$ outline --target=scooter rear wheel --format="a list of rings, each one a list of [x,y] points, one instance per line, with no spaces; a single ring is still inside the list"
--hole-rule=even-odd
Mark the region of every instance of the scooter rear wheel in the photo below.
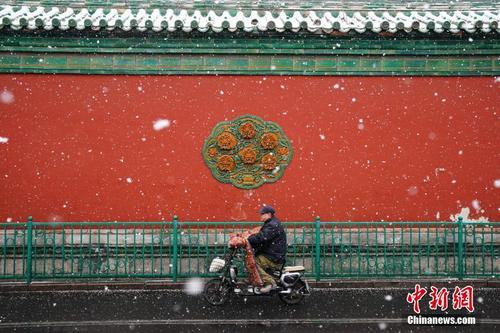
[[[304,282],[305,281],[299,280],[293,287],[291,291],[292,292],[288,294],[278,293],[280,300],[289,305],[293,305],[297,304],[303,300],[304,296],[304,291],[306,290],[306,286]]]
[[[228,300],[231,292],[231,287],[229,283],[221,281],[223,280],[218,278],[216,279],[212,279],[208,281],[205,285],[204,292],[204,297],[206,301],[212,305],[217,306],[225,304]]]

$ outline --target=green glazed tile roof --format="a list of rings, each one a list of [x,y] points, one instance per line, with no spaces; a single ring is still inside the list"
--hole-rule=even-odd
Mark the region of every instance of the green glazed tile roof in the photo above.
[[[393,0],[368,2],[340,1],[311,1],[307,2],[293,1],[284,2],[272,1],[185,1],[181,2],[169,1],[27,1],[13,1],[3,1],[0,7],[0,27],[9,27],[15,30],[26,28],[31,30],[40,29],[50,30],[55,29],[66,30],[71,28],[100,30],[107,29],[169,31],[181,30],[187,32],[197,30],[202,32],[211,31],[217,32],[242,30],[247,32],[258,31],[308,31],[312,33],[337,31],[344,32],[354,31],[361,33],[368,31],[377,32],[415,31],[440,33],[465,31],[470,33],[498,31],[498,22],[500,18],[500,6],[498,2],[488,1],[449,2],[397,1]]]

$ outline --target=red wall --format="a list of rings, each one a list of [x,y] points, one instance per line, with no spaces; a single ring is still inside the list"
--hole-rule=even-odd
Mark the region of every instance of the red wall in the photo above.
[[[500,188],[493,186],[500,177],[500,160],[499,83],[492,77],[471,78],[323,77],[199,76],[132,76],[38,75],[0,75],[0,137],[8,138],[8,143],[0,143],[0,221],[23,220],[30,214],[37,220],[79,221],[84,220],[169,220],[175,212],[183,220],[256,220],[258,206],[263,203],[273,204],[283,220],[312,220],[317,214],[324,220],[380,221],[385,220],[447,220],[464,207],[470,207],[472,217],[484,216],[496,221],[500,220]],[[279,181],[253,190],[243,190],[216,181],[202,159],[201,147],[215,124],[245,114],[252,114],[279,124],[292,142],[294,153],[292,161]],[[153,130],[153,122],[158,119],[170,119],[173,125],[160,131]],[[470,206],[473,200],[478,200],[478,211]]]

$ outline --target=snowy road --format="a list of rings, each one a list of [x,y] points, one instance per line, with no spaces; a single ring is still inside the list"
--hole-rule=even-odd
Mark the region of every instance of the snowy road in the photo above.
[[[367,332],[478,332],[498,332],[500,328],[499,289],[487,288],[475,290],[475,310],[472,315],[477,319],[476,325],[441,326],[407,325],[407,316],[414,314],[412,306],[406,302],[407,289],[371,289],[367,288],[315,289],[310,297],[297,306],[284,306],[277,297],[234,298],[224,307],[211,307],[200,297],[187,295],[181,290],[111,290],[106,288],[102,290],[84,291],[9,291],[0,293],[0,332],[177,332],[262,332],[266,331],[281,332]],[[429,310],[428,299],[420,302],[423,315],[446,315],[443,311]],[[449,310],[449,315],[468,316],[467,311],[463,309],[458,311]]]

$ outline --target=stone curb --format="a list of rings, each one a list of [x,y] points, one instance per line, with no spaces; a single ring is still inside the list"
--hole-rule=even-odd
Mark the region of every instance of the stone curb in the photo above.
[[[23,282],[16,282],[10,281],[0,282],[0,293],[3,292],[56,291],[100,290],[108,289],[109,290],[159,290],[163,289],[172,290],[184,289],[185,282],[173,282],[170,280],[153,280],[137,281],[115,280],[113,281],[66,282],[62,281],[53,282],[51,281],[35,281],[29,285]],[[464,280],[452,279],[422,279],[418,280],[333,280],[319,281],[307,280],[312,288],[401,288],[405,289],[412,288],[418,283],[423,287],[449,287],[471,285],[477,288],[500,288],[500,280],[484,280],[468,279]]]

